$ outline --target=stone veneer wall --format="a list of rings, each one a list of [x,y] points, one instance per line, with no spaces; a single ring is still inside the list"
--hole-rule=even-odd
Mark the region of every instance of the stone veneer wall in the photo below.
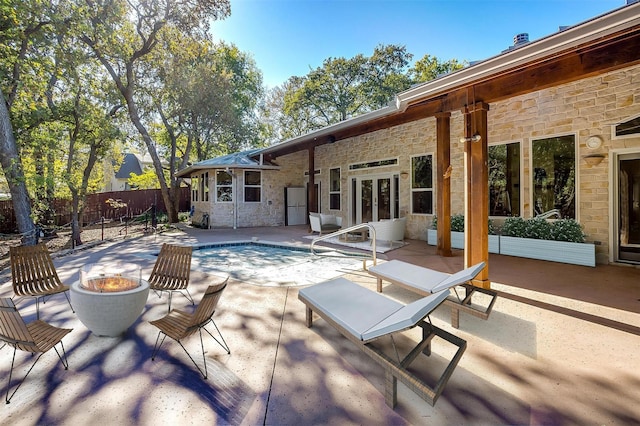
[[[568,134],[576,135],[577,146],[577,218],[583,226],[590,242],[598,242],[597,255],[599,264],[607,262],[609,250],[609,188],[611,171],[608,160],[610,149],[637,148],[640,153],[640,138],[611,139],[612,125],[640,115],[640,65],[490,104],[488,116],[488,143],[520,142],[522,150],[522,207],[522,217],[532,217],[530,160],[530,145],[532,140]],[[321,204],[323,213],[329,213],[329,168],[341,167],[341,211],[330,211],[341,216],[350,224],[349,183],[352,177],[365,174],[384,173],[397,173],[410,170],[410,159],[412,155],[435,154],[435,118],[424,119],[321,146],[316,149],[315,166],[322,171],[316,180],[321,182]],[[463,116],[461,112],[453,112],[451,119],[452,213],[462,213],[464,209],[464,145],[458,142],[463,133]],[[400,178],[400,216],[407,216],[407,238],[424,240],[433,215],[410,215],[410,178]],[[307,151],[278,158],[278,164],[290,165],[272,186],[282,191],[284,184],[303,185],[303,172],[308,169]],[[582,157],[593,152],[586,147],[585,140],[591,135],[599,135],[603,140],[602,147],[597,152],[608,156],[599,166],[590,167]],[[397,166],[355,171],[348,171],[348,164],[396,157],[399,161]]]

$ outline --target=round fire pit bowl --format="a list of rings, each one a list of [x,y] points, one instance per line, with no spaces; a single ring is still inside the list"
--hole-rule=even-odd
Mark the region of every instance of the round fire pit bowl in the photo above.
[[[72,283],[70,287],[71,302],[80,321],[95,335],[112,337],[119,336],[135,322],[142,312],[147,301],[149,290],[149,284],[146,280],[118,276],[116,277],[105,277],[95,278],[90,280],[101,280],[98,286],[87,286],[83,284],[83,280]],[[134,281],[137,287],[120,291],[111,289],[102,292],[99,288],[111,279],[122,281]]]

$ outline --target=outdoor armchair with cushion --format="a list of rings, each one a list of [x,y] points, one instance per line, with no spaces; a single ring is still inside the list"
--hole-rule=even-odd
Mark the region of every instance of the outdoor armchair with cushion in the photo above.
[[[368,272],[377,278],[377,291],[382,293],[382,280],[388,281],[425,296],[447,289],[454,289],[455,297],[448,297],[445,304],[451,307],[451,323],[454,328],[459,328],[459,312],[462,311],[485,320],[489,317],[497,296],[495,291],[475,286],[469,283],[486,267],[484,261],[453,274],[448,274],[398,260],[392,260],[387,262],[377,264],[368,268]],[[477,292],[489,296],[486,304],[482,306],[471,303],[472,295]],[[461,298],[455,290],[456,285],[465,289],[465,296]]]
[[[400,303],[358,285],[344,278],[337,278],[299,290],[298,298],[306,305],[306,323],[308,327],[312,326],[314,312],[324,319],[385,369],[385,402],[391,407],[395,407],[397,400],[397,379],[430,404],[434,405],[452,374],[466,348],[467,342],[435,326],[425,318],[450,294],[448,290],[433,294],[406,305]],[[434,386],[429,385],[420,372],[408,367],[422,354],[429,356],[431,341],[437,336],[458,348]],[[399,349],[393,335],[417,326],[422,327],[422,339],[409,350],[404,359],[400,360]]]
[[[163,317],[150,323],[159,329],[159,331],[152,354],[152,360],[153,360],[167,336],[176,341],[188,356],[206,380],[207,378],[207,368],[202,333],[203,328],[229,355],[230,350],[220,331],[212,318],[223,291],[227,287],[228,277],[221,283],[209,286],[193,314],[178,310],[173,310]],[[197,332],[199,333],[204,365],[204,372],[200,368],[192,357],[183,345],[181,341]],[[209,322],[213,324],[220,337],[221,341],[216,338],[205,327]]]
[[[342,217],[330,214],[309,213],[310,224],[312,232],[318,232],[321,236],[323,232],[328,233],[334,232],[342,228]]]
[[[406,227],[406,217],[398,218],[367,223],[374,228],[377,241],[386,241],[391,247],[394,241],[403,241]]]
[[[168,311],[171,311],[172,292],[179,292],[185,296],[193,306],[194,302],[187,288],[189,283],[191,267],[192,250],[192,246],[180,246],[164,243],[158,256],[151,274],[148,280],[150,289],[159,292],[168,291]]]
[[[63,284],[59,278],[51,257],[46,245],[40,244],[31,246],[22,246],[10,247],[10,259],[13,289],[15,295],[20,298],[25,296],[34,297],[36,301],[36,312],[38,320],[39,318],[39,301],[42,299],[44,305],[46,298],[52,295],[63,293],[73,312],[73,308],[68,295],[69,286]]]
[[[10,298],[0,298],[0,339],[14,348],[5,399],[7,404],[27,377],[37,362],[43,354],[53,347],[65,369],[68,369],[68,362],[62,341],[62,338],[72,331],[71,329],[58,328],[40,320],[36,320],[26,324]],[[33,355],[38,354],[35,360],[23,378],[10,395],[12,374],[15,361],[15,354],[18,349],[29,352]],[[61,352],[54,346],[60,342]]]

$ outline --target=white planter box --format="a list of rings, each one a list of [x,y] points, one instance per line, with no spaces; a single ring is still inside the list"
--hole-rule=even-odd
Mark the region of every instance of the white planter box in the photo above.
[[[464,249],[464,233],[452,231],[451,234],[451,244],[452,248],[460,249]],[[489,253],[500,253],[500,237],[497,235],[489,235],[488,247]],[[427,234],[427,243],[430,245],[437,245],[437,230],[428,229]]]
[[[577,243],[512,237],[500,236],[500,254],[521,257],[587,266],[595,267],[595,245],[586,243]]]

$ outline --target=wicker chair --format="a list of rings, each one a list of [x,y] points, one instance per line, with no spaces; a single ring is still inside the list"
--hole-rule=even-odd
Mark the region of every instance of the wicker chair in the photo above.
[[[203,328],[229,355],[230,350],[220,331],[212,318],[222,293],[226,287],[228,282],[228,276],[222,283],[209,286],[193,314],[177,310],[173,310],[163,318],[149,322],[160,330],[158,334],[152,355],[152,360],[154,360],[156,355],[167,336],[176,341],[182,348],[202,375],[204,379],[207,379],[207,368],[202,333]],[[199,332],[204,365],[204,373],[183,345],[181,341],[197,332]],[[220,337],[221,341],[216,338],[205,327],[208,323],[212,323],[216,329]]]
[[[63,284],[59,278],[46,245],[42,244],[32,246],[19,246],[10,248],[10,260],[14,295],[15,294],[18,298],[27,296],[36,298],[36,307],[37,319],[39,319],[39,302],[41,298],[44,304],[47,297],[60,293],[64,294],[73,312],[75,312],[71,304],[68,294],[69,286]]]
[[[40,320],[36,320],[28,324],[26,324],[10,298],[0,298],[0,340],[13,347],[14,349],[5,400],[8,405],[11,399],[15,394],[20,386],[27,377],[37,362],[43,354],[52,348],[54,348],[66,371],[68,368],[68,361],[62,342],[62,338],[68,334],[73,329],[65,329],[52,326],[45,322]],[[19,349],[34,354],[39,354],[23,378],[10,395],[11,383],[16,351]],[[54,346],[60,343],[62,354]]]
[[[187,288],[190,278],[192,251],[192,247],[188,246],[179,246],[164,243],[162,247],[150,276],[148,280],[150,288],[159,294],[165,291],[169,293],[168,302],[168,311],[171,311],[172,292],[179,292],[185,296],[193,306],[194,302]]]

